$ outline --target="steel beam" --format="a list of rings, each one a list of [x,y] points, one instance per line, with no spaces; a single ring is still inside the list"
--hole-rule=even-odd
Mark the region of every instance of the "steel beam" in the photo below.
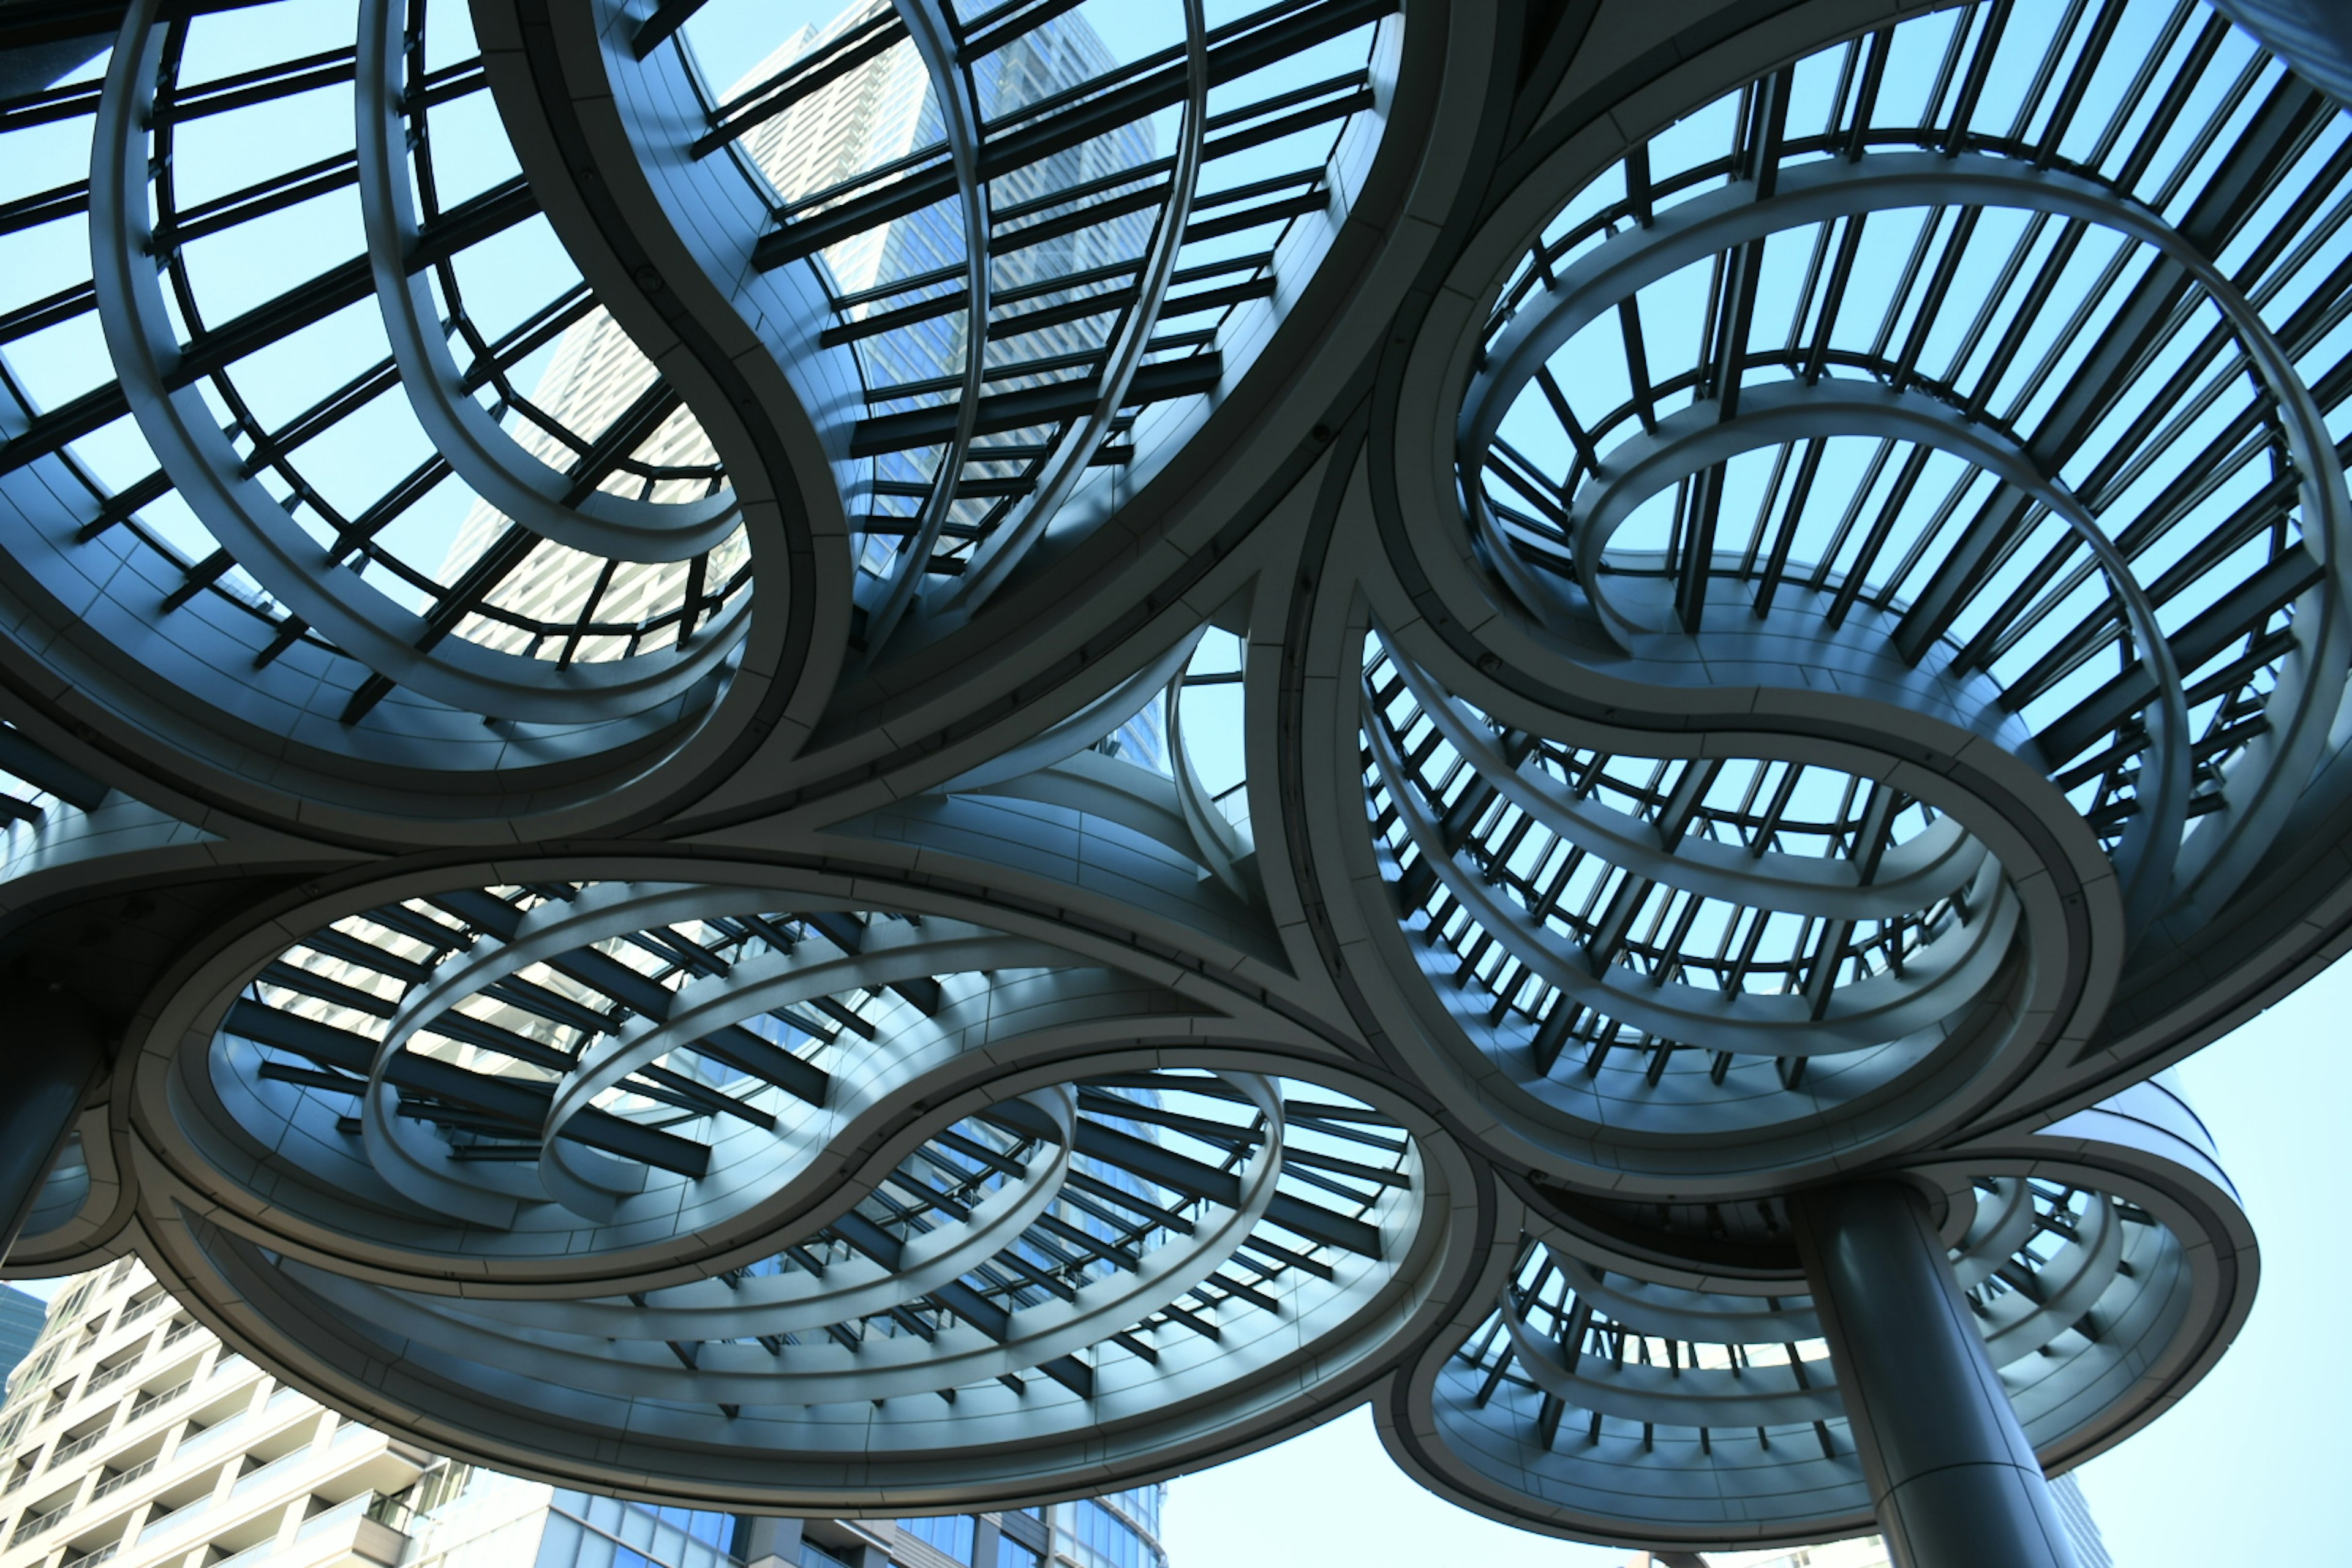
[[[1804,1194],[1790,1204],[1800,1247],[1878,1521],[1899,1568],[2076,1568],[2077,1562],[2041,1470],[1961,1292],[1924,1199],[1909,1185],[1884,1180],[1853,1182]]]
[[[70,1132],[80,1104],[107,1065],[108,1055],[93,1019],[71,998],[58,991],[26,987],[7,1002],[0,1028],[0,1261],[15,1245]]]

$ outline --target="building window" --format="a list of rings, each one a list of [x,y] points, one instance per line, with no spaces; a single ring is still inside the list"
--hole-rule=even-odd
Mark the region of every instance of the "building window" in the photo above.
[[[691,1538],[713,1546],[724,1552],[731,1549],[735,1517],[726,1513],[697,1510],[673,1506],[640,1507],[659,1521],[680,1530]]]
[[[905,1518],[896,1521],[900,1530],[923,1541],[960,1563],[971,1563],[974,1541],[974,1520],[970,1514],[923,1518]]]
[[[1097,1502],[1089,1499],[1075,1505],[1072,1521],[1079,1548],[1078,1560],[1088,1568],[1150,1568],[1150,1554],[1134,1531]]]

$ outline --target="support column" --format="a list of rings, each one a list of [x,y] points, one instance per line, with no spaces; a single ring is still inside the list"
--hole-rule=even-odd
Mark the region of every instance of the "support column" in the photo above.
[[[83,1099],[106,1066],[107,1054],[93,1022],[77,1002],[61,993],[27,987],[0,997],[0,1261],[13,1247],[67,1139]]]
[[[1923,1197],[1905,1184],[1864,1180],[1805,1194],[1791,1204],[1799,1244],[1881,1528],[1899,1568],[2078,1568],[2042,1473],[1974,1325]]]

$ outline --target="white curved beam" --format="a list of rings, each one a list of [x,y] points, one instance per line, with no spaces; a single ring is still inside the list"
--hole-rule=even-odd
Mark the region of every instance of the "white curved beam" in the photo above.
[[[1938,1024],[1974,1002],[2005,961],[2019,923],[2019,902],[1994,862],[1980,868],[1967,917],[1906,956],[1901,974],[1890,970],[1835,989],[1822,1016],[1803,995],[1727,994],[1673,981],[1655,984],[1616,965],[1598,973],[1582,949],[1572,950],[1547,927],[1536,925],[1481,878],[1465,870],[1444,847],[1441,826],[1427,812],[1382,721],[1368,710],[1363,732],[1402,822],[1421,855],[1461,905],[1528,968],[1576,1001],[1667,1041],[1726,1052],[1780,1057],[1826,1055],[1883,1044]]]
[[[1205,20],[1201,0],[1184,0],[1186,98],[1178,128],[1167,202],[1162,205],[1143,260],[1135,298],[1122,312],[1106,347],[1098,394],[1085,416],[1061,431],[1024,507],[981,542],[944,607],[967,612],[976,608],[1000,587],[1051,524],[1107,435],[1156,329],[1194,201],[1208,112],[1209,74]]]
[[[429,273],[409,268],[419,233],[408,168],[408,122],[402,94],[406,6],[403,0],[360,0],[354,99],[360,200],[369,261],[384,329],[409,405],[436,450],[483,501],[538,536],[583,552],[635,563],[688,561],[725,541],[740,525],[740,510],[730,489],[683,503],[651,502],[594,491],[572,505],[563,499],[574,481],[531,453],[465,391],[463,377],[443,331]]]

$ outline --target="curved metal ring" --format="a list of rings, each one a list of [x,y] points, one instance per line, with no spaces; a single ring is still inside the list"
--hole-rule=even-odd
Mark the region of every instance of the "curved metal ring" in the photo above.
[[[570,1124],[604,1091],[665,1056],[742,1018],[856,987],[877,989],[898,981],[927,979],[947,973],[1018,968],[1054,963],[1059,955],[1027,940],[968,927],[962,935],[930,932],[897,945],[871,944],[859,952],[770,953],[737,964],[728,974],[690,981],[676,991],[669,1016],[657,1023],[647,1020],[601,1038],[583,1052],[580,1065],[551,1099],[543,1129],[542,1176],[559,1200],[591,1218],[607,1219],[614,1206],[598,1193],[635,1191],[642,1170],[625,1173],[617,1188],[597,1170],[604,1158],[562,1138]],[[926,1042],[893,1037],[887,1048],[852,1049],[833,1077],[857,1085],[854,1094],[798,1119],[788,1135],[812,1159],[850,1114],[928,1064],[931,1055],[958,1048],[952,1040],[933,1041],[930,1052],[916,1048]],[[813,936],[802,947],[830,947]]]
[[[435,642],[425,621],[339,566],[257,481],[244,476],[242,461],[205,403],[200,384],[172,389],[165,364],[178,341],[150,253],[147,130],[166,32],[155,23],[162,0],[138,0],[127,13],[110,64],[93,136],[89,217],[97,309],[114,366],[139,426],[173,485],[209,531],[263,586],[359,661],[425,697],[488,717],[554,723],[590,723],[683,697],[730,661],[750,623],[750,595],[740,595],[715,617],[694,647],[559,669],[547,661],[492,650],[457,637]]]
[[[1054,520],[1105,436],[1150,345],[1191,217],[1205,133],[1210,79],[1202,0],[1184,0],[1186,94],[1177,133],[1169,199],[1159,215],[1141,268],[1136,296],[1120,316],[1106,351],[1098,394],[1086,415],[1061,433],[1043,468],[1036,488],[1021,513],[982,542],[946,604],[947,608],[970,612],[997,590]]]
[[[1654,225],[1607,240],[1545,287],[1545,305],[1519,310],[1498,335],[1464,404],[1456,431],[1456,458],[1474,527],[1496,569],[1540,606],[1542,589],[1499,533],[1482,500],[1478,474],[1507,410],[1552,353],[1617,300],[1696,261],[1773,233],[1872,210],[1969,204],[2048,213],[2116,231],[2155,250],[2192,277],[2234,331],[2276,408],[2303,500],[2305,541],[2326,570],[2329,588],[2295,623],[2306,668],[2284,680],[2289,712],[2259,765],[2236,769],[2225,784],[2231,810],[2200,827],[2178,849],[2149,841],[2131,907],[2139,930],[2164,903],[2189,899],[2210,910],[2240,883],[2282,824],[2317,757],[2345,686],[2352,634],[2352,503],[2326,422],[2286,350],[2229,276],[2159,216],[2087,177],[1974,152],[1957,154],[1891,153],[1806,162],[1780,170],[1773,194],[1760,200],[1741,182],[1683,202],[1659,214]],[[2159,860],[2168,873],[2159,886],[2151,870]]]
[[[1619,640],[1669,629],[1642,623],[1614,605],[1600,567],[1610,540],[1643,502],[1685,477],[1757,447],[1863,431],[1952,453],[2045,507],[2083,543],[2098,563],[2155,679],[2158,701],[2147,722],[2157,760],[2155,788],[2143,794],[2118,851],[2128,930],[2137,932],[2153,921],[2168,896],[2192,787],[2193,743],[2182,679],[2154,606],[2127,560],[2071,489],[2042,474],[2028,454],[1996,431],[1935,399],[1870,384],[1827,379],[1768,384],[1745,390],[1737,416],[1722,421],[1707,405],[1694,405],[1612,448],[1609,468],[1580,489],[1575,563],[1587,594]]]
[[[1596,973],[1584,953],[1569,950],[1553,932],[1528,921],[1480,878],[1465,872],[1444,846],[1442,827],[1423,805],[1390,734],[1366,692],[1363,733],[1402,824],[1424,859],[1457,900],[1528,968],[1583,1005],[1670,1040],[1720,1051],[1769,1056],[1830,1055],[1885,1044],[1935,1025],[1973,1003],[2007,957],[2019,919],[2019,903],[1996,863],[1987,860],[1978,872],[1969,916],[1906,957],[1902,975],[1888,971],[1833,991],[1829,1009],[1819,1017],[1802,996],[1729,995],[1674,982],[1621,981],[1614,973]]]
[[[563,499],[572,480],[535,456],[469,395],[440,322],[429,275],[407,265],[419,232],[409,179],[406,117],[401,93],[405,7],[401,0],[360,0],[354,96],[360,203],[375,294],[400,382],[415,416],[439,454],[484,502],[540,537],[574,550],[628,563],[685,562],[717,546],[740,526],[740,508],[730,489],[687,502],[652,502],[597,491],[571,505]]]
[[[1559,837],[1640,878],[1740,904],[1838,919],[1880,919],[1916,912],[1974,880],[1989,852],[1952,817],[1943,816],[1921,833],[1887,850],[1872,879],[1862,883],[1848,862],[1768,850],[1753,851],[1688,835],[1667,849],[1652,825],[1559,789],[1543,774],[1530,776],[1508,759],[1418,665],[1381,637],[1381,643],[1421,711],[1483,779]]]
[[[1869,1528],[1872,1500],[1804,1283],[1749,1284],[1742,1296],[1601,1271],[1549,1236],[1496,1286],[1496,1308],[1460,1342],[1433,1347],[1381,1415],[1386,1446],[1415,1479],[1451,1498],[1527,1528],[1590,1540],[1731,1550],[1813,1541]],[[1975,1179],[1976,1206],[1952,1252],[1953,1273],[2031,1443],[2053,1468],[2080,1460],[2152,1416],[2192,1380],[2251,1304],[2251,1268],[2232,1196],[2193,1144],[2075,1142],[2058,1128],[1977,1158],[2000,1173]],[[2109,1105],[2092,1114],[2091,1141],[2132,1120]],[[1937,1156],[1939,1171],[1968,1167],[1967,1157]],[[2178,1197],[2149,1208],[2159,1190]]]
[[[1280,1100],[1273,1084],[1255,1074],[1220,1074],[1256,1107],[1269,1130],[1240,1173],[1239,1201],[1183,1236],[1155,1247],[1131,1271],[1115,1271],[1075,1292],[1013,1313],[1000,1334],[969,1323],[927,1337],[909,1334],[856,1350],[836,1345],[814,1346],[784,1366],[758,1345],[712,1344],[693,1367],[682,1366],[659,1338],[644,1335],[618,1344],[591,1333],[567,1344],[542,1325],[518,1338],[471,1321],[469,1305],[451,1299],[417,1297],[297,1265],[310,1289],[397,1331],[562,1387],[615,1394],[814,1406],[929,1393],[1055,1361],[1118,1332],[1162,1309],[1213,1274],[1266,1215],[1283,1163]]]

